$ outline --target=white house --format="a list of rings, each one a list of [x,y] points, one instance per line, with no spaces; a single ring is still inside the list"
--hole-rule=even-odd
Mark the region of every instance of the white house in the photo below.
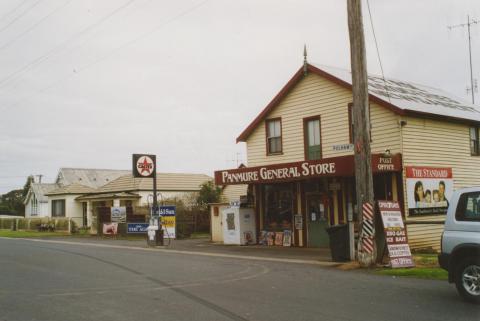
[[[57,184],[32,183],[26,197],[24,201],[25,207],[25,217],[29,218],[34,217],[46,217],[50,214],[48,203],[48,198],[45,194],[59,187]]]
[[[27,218],[40,217],[65,217],[70,218],[80,227],[91,226],[93,213],[97,207],[125,206],[134,207],[151,205],[153,200],[153,180],[148,178],[134,178],[129,170],[90,169],[72,168],[61,168],[54,184],[32,184],[25,200]],[[158,201],[177,199],[188,205],[196,196],[202,183],[212,180],[212,177],[202,174],[172,173],[157,173],[157,185]]]

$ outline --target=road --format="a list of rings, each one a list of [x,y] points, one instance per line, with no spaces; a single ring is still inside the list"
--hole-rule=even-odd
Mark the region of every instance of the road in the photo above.
[[[441,281],[424,280],[379,276],[361,271],[341,271],[332,267],[241,259],[178,254],[131,249],[109,248],[8,239],[0,239],[0,321],[29,320],[67,321],[96,320],[209,320],[309,320],[383,320],[480,320],[480,308],[461,301],[453,286]]]

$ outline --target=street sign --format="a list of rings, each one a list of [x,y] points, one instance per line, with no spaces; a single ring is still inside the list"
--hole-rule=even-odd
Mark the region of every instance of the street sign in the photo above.
[[[147,233],[147,231],[149,224],[147,223],[128,223],[127,226],[127,233],[134,234],[140,234]]]
[[[132,173],[134,177],[145,178],[154,178],[156,170],[156,155],[138,154],[132,154]]]
[[[399,203],[395,201],[378,201],[378,204],[384,228],[388,252],[392,268],[411,267],[415,266],[408,243],[407,233],[404,225]]]
[[[111,222],[121,223],[125,223],[126,221],[126,207],[111,207]]]

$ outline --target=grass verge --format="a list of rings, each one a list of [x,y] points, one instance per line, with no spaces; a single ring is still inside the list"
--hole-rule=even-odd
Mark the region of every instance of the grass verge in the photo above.
[[[375,272],[376,274],[392,276],[407,277],[420,278],[424,279],[447,280],[448,278],[448,273],[444,270],[439,267],[438,263],[438,259],[436,254],[415,254],[414,258],[416,266],[413,268],[400,268],[396,269],[388,268],[384,268],[376,269]]]
[[[58,237],[70,236],[70,234],[66,232],[49,232],[27,231],[18,231],[4,230],[0,230],[0,237],[21,238],[34,238],[43,237],[60,236]]]

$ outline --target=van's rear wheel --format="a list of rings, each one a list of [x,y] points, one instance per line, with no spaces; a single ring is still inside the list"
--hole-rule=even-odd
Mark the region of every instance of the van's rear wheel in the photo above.
[[[462,260],[455,270],[455,282],[457,289],[462,297],[466,300],[472,302],[476,303],[480,303],[480,258],[473,258],[469,257]]]

